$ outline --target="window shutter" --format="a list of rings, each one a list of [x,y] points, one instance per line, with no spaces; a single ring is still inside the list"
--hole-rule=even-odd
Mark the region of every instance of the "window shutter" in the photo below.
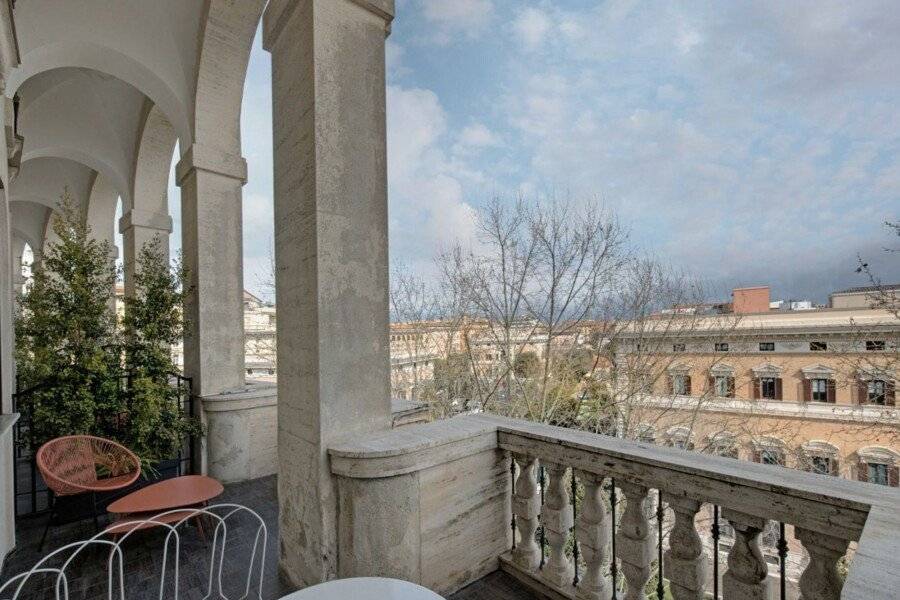
[[[898,472],[900,469],[897,465],[893,465],[888,468],[888,485],[891,487],[896,487],[900,486],[900,483],[898,483],[898,475],[900,475]]]
[[[809,379],[804,379],[802,383],[802,390],[803,390],[802,394],[804,402],[811,402],[812,398],[811,383]]]
[[[776,378],[775,383],[775,400],[782,400],[783,396],[782,379],[780,378]]]
[[[674,378],[672,375],[668,375],[667,378],[667,387],[668,385],[667,393],[671,395],[672,394],[674,394]]]
[[[715,379],[713,376],[709,376],[708,379],[708,389],[710,392],[712,396],[716,396],[715,383]]]
[[[836,399],[836,385],[834,380],[829,379],[827,382],[827,394],[826,398],[828,403],[835,403]]]
[[[691,376],[686,374],[685,379],[685,391],[686,395],[691,395],[692,391],[691,390]]]
[[[751,399],[759,399],[761,396],[761,382],[758,377],[754,377],[750,383],[751,395]]]
[[[835,456],[835,458],[829,458],[830,475],[835,476],[839,476],[839,467],[838,460]]]
[[[732,377],[727,377],[727,397],[732,398],[735,396],[735,379]]]
[[[865,381],[859,381],[856,387],[857,393],[857,403],[861,405],[868,403],[868,383]]]
[[[890,406],[896,406],[896,384],[892,381],[886,383],[885,390],[885,405]]]
[[[757,463],[761,463],[761,453],[758,449],[754,448],[752,452],[752,461]]]
[[[868,465],[864,461],[860,460],[857,465],[857,477],[858,481],[863,482],[868,482]]]

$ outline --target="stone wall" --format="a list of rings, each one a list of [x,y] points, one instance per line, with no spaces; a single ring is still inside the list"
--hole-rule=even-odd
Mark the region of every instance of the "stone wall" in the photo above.
[[[2,561],[15,545],[14,498],[12,493],[13,487],[13,454],[12,441],[13,427],[18,415],[0,415],[0,486],[5,491],[0,498],[0,566],[2,566]]]
[[[205,446],[208,458],[208,474],[225,483],[243,481],[273,474],[277,471],[277,388],[250,385],[242,389],[202,399],[206,426]]]
[[[445,596],[499,568],[499,557],[510,545],[509,462],[497,447],[497,428],[474,417],[458,417],[453,419],[399,429],[336,445],[329,449],[333,473],[337,475],[339,495],[339,576],[383,576],[400,578],[419,583]]]
[[[277,445],[278,407],[277,388],[270,384],[249,384],[243,388],[203,399],[204,418],[207,430],[204,446],[208,457],[208,474],[226,483],[244,481],[274,474],[278,471],[278,450]],[[392,424],[394,428],[425,422],[431,418],[427,405],[406,401],[393,401],[392,406]]]

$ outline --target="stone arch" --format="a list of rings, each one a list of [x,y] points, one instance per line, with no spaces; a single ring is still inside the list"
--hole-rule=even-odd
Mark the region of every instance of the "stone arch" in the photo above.
[[[117,249],[115,245],[115,214],[120,195],[114,184],[104,175],[97,173],[94,178],[87,204],[83,209],[83,220],[90,227],[92,235],[96,239],[109,242],[113,246],[114,255],[117,255]]]
[[[229,0],[209,0],[203,23],[202,40],[198,61],[197,77],[192,125],[193,141],[212,147],[222,152],[240,154],[241,137],[240,118],[245,79],[252,45],[266,0],[244,0],[240,3]],[[190,145],[184,144],[181,148],[182,153],[186,153]]]
[[[23,155],[23,165],[26,161],[45,158],[55,158],[68,160],[82,165],[103,176],[104,180],[112,183],[116,190],[128,190],[127,184],[119,175],[113,167],[101,159],[78,148],[58,146],[50,146],[43,148],[35,149]]]
[[[144,109],[133,173],[133,187],[129,201],[123,201],[123,211],[135,210],[164,214],[168,214],[168,184],[173,152],[178,139],[178,134],[163,110],[157,105],[147,100]]]
[[[868,446],[859,449],[856,453],[858,458],[863,461],[869,463],[875,463],[879,462],[887,464],[897,465],[900,464],[900,453],[892,449],[880,446]]]
[[[184,105],[172,88],[152,70],[137,60],[113,48],[84,41],[60,41],[35,48],[22,57],[21,66],[12,71],[7,82],[6,93],[8,97],[13,97],[20,87],[30,78],[50,70],[70,67],[91,69],[117,78],[129,84],[144,94],[163,110],[170,120],[174,123],[180,138],[190,142],[192,132]]]

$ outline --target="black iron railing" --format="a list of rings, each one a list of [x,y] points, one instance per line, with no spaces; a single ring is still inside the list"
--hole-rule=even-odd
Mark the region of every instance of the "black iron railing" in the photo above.
[[[36,466],[35,457],[37,446],[32,425],[31,398],[40,393],[45,393],[60,385],[56,382],[49,381],[22,390],[17,380],[16,391],[13,395],[13,410],[20,413],[20,417],[14,427],[14,481],[15,515],[19,517],[41,514],[47,510],[49,505],[49,492]],[[180,445],[176,455],[155,465],[142,481],[147,482],[196,472],[195,441],[194,436],[187,436]],[[194,405],[192,379],[177,373],[169,373],[168,384],[177,390],[178,409],[185,415],[194,416]],[[131,374],[123,374],[115,377],[120,391],[128,391],[131,387]]]

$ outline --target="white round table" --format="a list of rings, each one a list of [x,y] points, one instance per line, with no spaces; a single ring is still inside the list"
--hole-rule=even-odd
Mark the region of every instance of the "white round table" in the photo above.
[[[369,577],[360,577],[334,580],[302,589],[282,597],[280,600],[431,600],[444,600],[444,598],[430,590],[414,583],[396,579]]]

